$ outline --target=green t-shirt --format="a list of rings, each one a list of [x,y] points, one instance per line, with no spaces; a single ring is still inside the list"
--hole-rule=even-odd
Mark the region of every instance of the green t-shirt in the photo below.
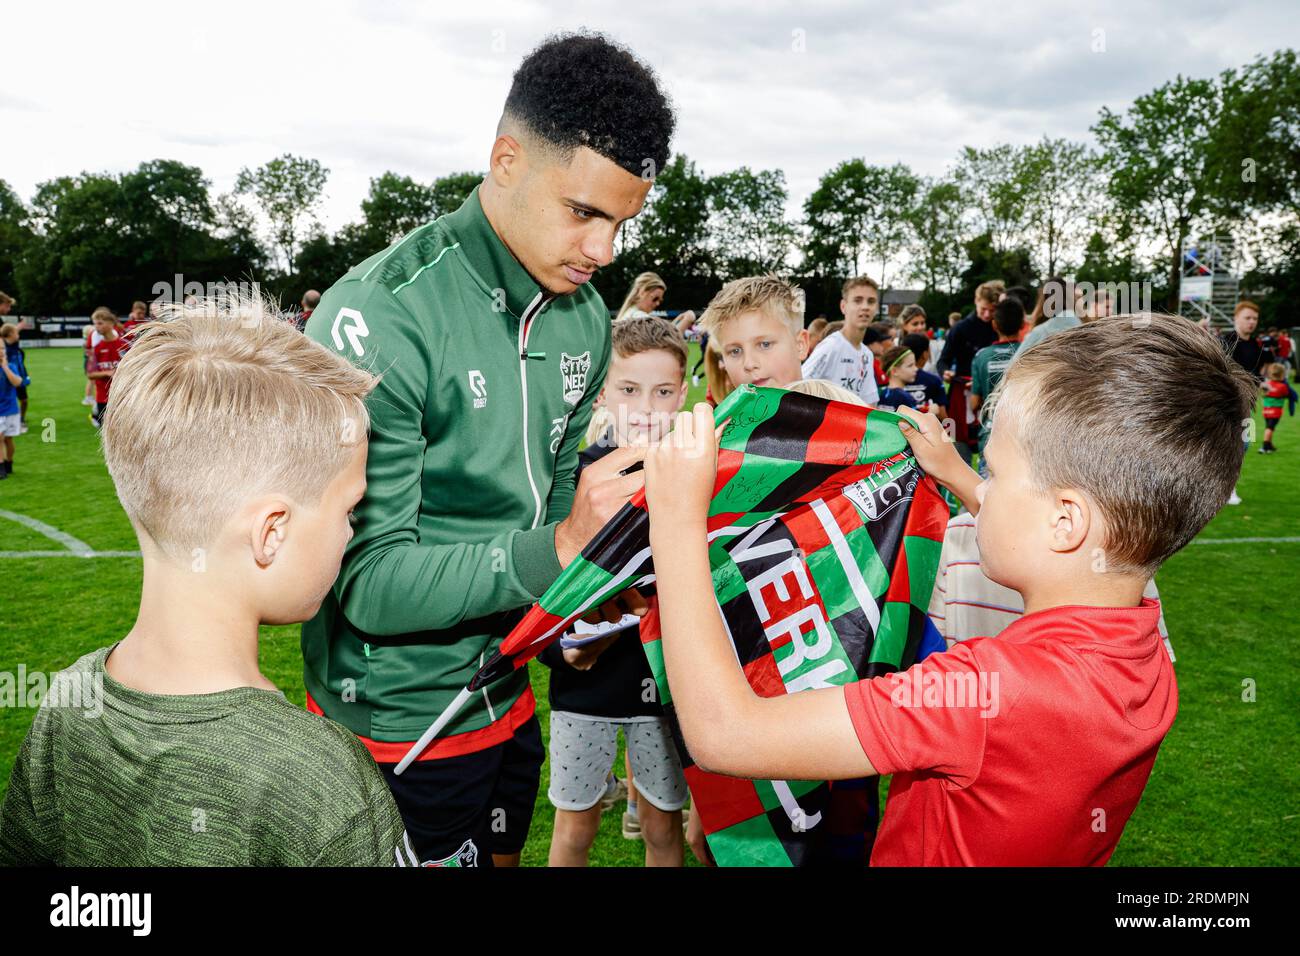
[[[404,826],[387,785],[364,746],[342,726],[294,706],[279,692],[246,687],[205,695],[163,696],[135,691],[111,679],[103,668],[111,646],[88,654],[54,678],[18,755],[0,816],[0,865],[141,866],[196,865],[292,865],[385,866],[398,864],[405,840]]]
[[[986,411],[989,397],[1000,381],[1020,346],[1019,342],[993,343],[978,351],[972,362],[971,371],[972,378],[971,393],[981,397],[982,403],[979,415],[982,426],[978,442],[978,449],[982,452],[990,436],[990,424]]]

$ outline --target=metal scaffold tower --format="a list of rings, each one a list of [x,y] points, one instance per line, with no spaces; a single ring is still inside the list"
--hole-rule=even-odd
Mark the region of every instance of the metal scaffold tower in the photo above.
[[[1236,249],[1234,241],[1229,237],[1212,235],[1207,237],[1188,237],[1183,243],[1179,299],[1179,313],[1195,321],[1208,317],[1213,328],[1226,327],[1231,324],[1232,313],[1239,296],[1239,277],[1237,273]]]

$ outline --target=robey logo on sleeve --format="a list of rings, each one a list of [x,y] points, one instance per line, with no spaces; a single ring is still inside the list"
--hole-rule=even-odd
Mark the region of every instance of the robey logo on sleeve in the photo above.
[[[474,398],[473,405],[474,408],[481,408],[485,407],[487,400],[487,393],[485,375],[479,370],[468,370],[468,381],[471,392]]]

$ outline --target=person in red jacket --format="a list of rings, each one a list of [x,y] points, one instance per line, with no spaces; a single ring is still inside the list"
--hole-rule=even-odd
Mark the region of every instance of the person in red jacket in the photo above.
[[[95,385],[95,405],[89,419],[96,429],[101,427],[107,406],[112,377],[127,347],[127,338],[120,332],[117,318],[108,308],[100,307],[91,315],[95,333],[90,337],[87,376]]]

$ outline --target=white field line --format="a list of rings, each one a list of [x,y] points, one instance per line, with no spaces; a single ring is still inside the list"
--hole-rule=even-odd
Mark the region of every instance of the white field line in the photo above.
[[[67,550],[57,551],[0,551],[0,559],[53,558],[57,557],[96,558],[141,557],[141,551],[95,551],[86,543],[47,524],[31,517],[0,509],[0,517],[17,522],[65,546]],[[1277,537],[1195,538],[1191,543],[1197,545],[1236,545],[1249,544],[1300,543],[1300,536],[1281,536]]]
[[[139,558],[143,555],[138,551],[102,551],[74,552],[66,551],[0,551],[0,559],[60,558],[80,558],[84,559],[130,557]]]
[[[65,550],[55,551],[0,551],[0,558],[34,558],[57,557],[94,558],[103,557],[141,557],[140,551],[95,551],[86,543],[50,525],[28,516],[0,509],[0,517],[23,525],[64,546]]]
[[[1230,538],[1196,538],[1190,543],[1200,545],[1224,545],[1270,543],[1295,543],[1300,542],[1300,536],[1283,536],[1279,537],[1252,537]]]

